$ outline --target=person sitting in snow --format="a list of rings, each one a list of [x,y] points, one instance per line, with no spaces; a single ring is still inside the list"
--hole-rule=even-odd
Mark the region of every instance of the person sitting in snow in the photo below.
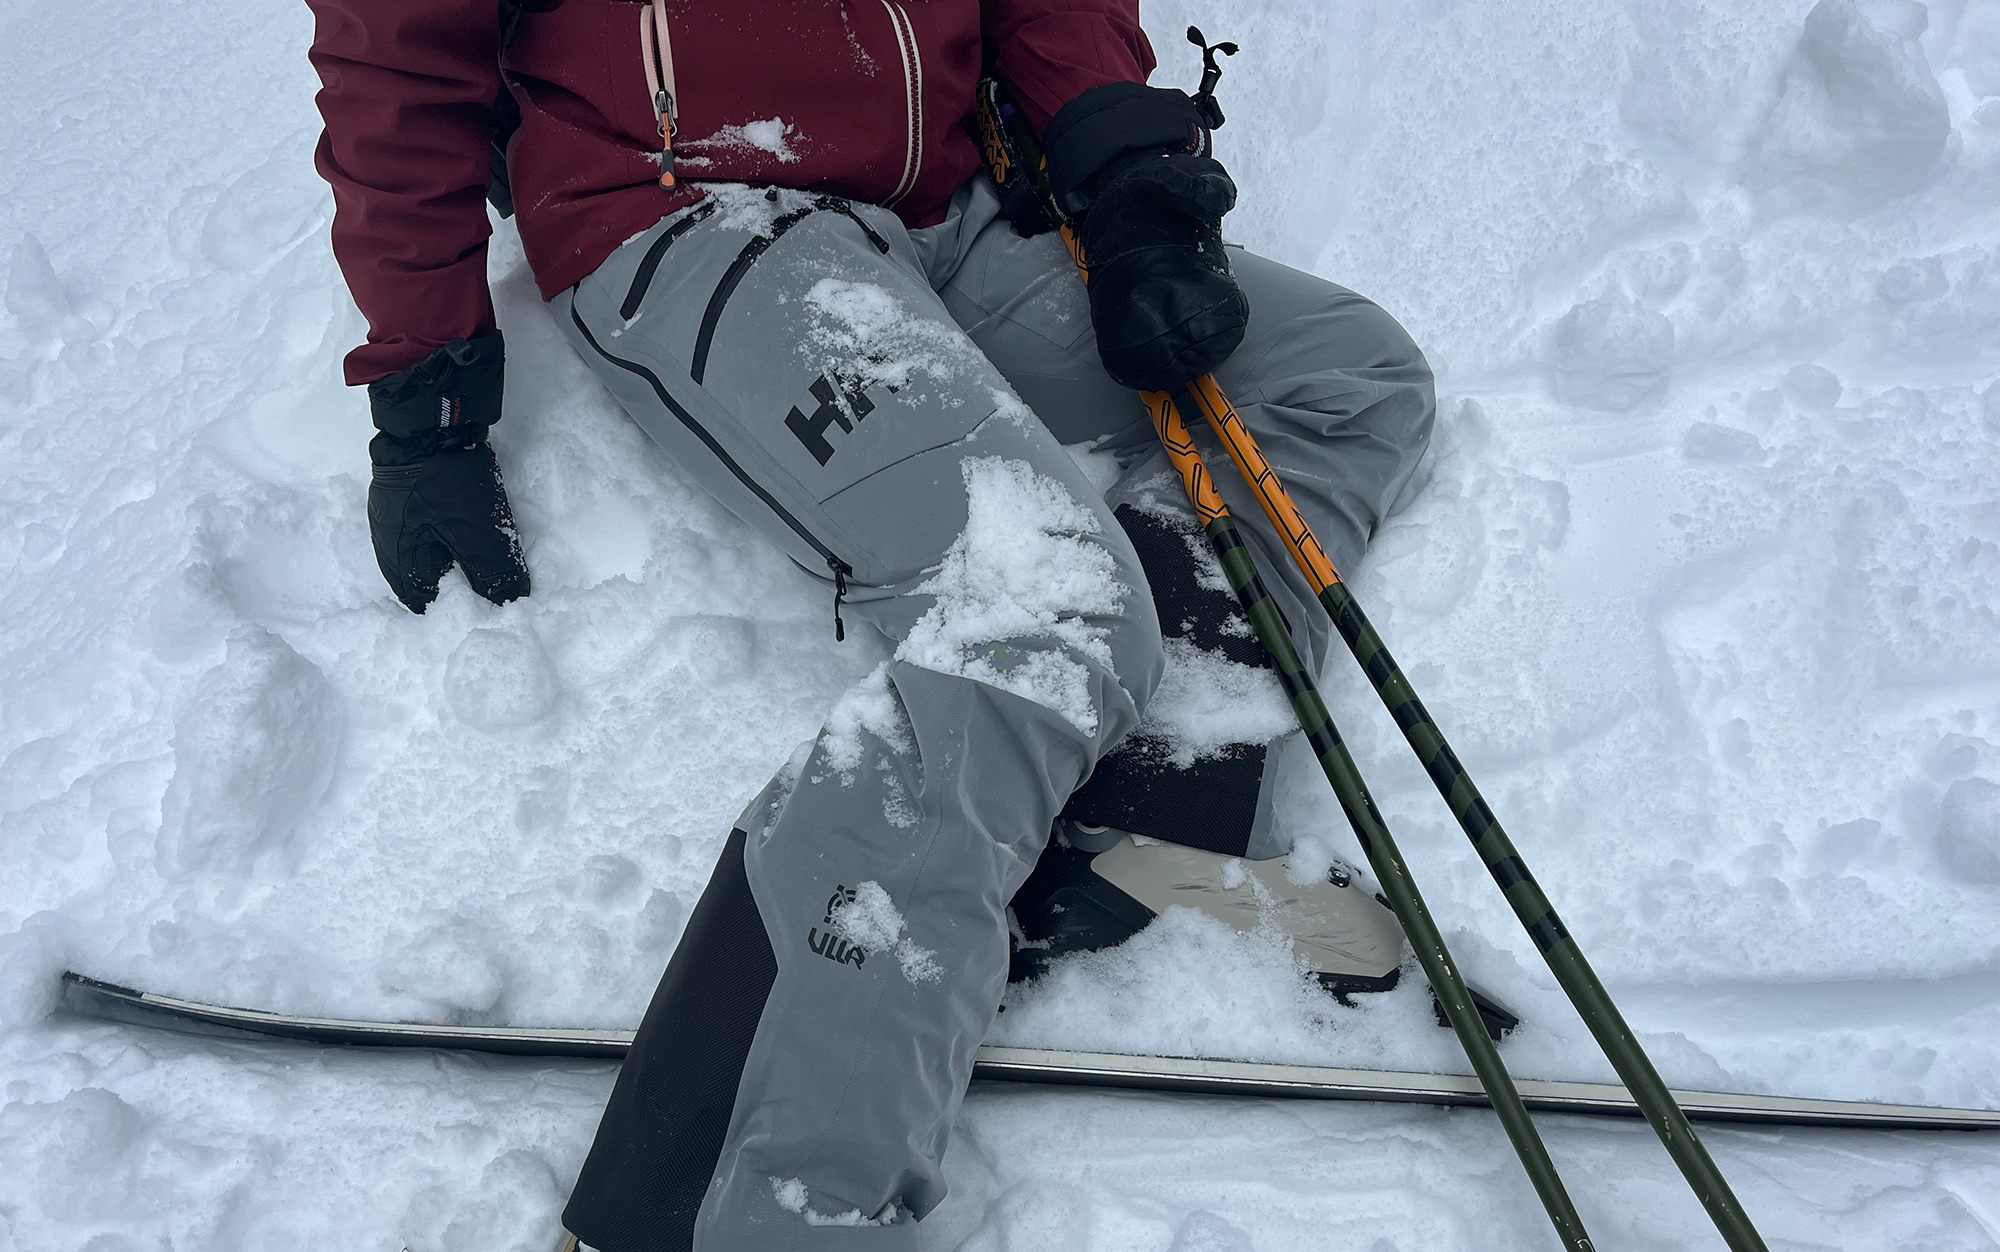
[[[370,333],[345,359],[346,381],[368,387],[375,424],[368,515],[380,568],[399,600],[422,613],[452,563],[492,602],[528,595],[529,579],[488,432],[502,414],[503,343],[485,280],[495,118],[519,110],[503,165],[525,252],[551,316],[610,393],[679,466],[824,586],[834,630],[872,630],[891,658],[844,701],[801,765],[781,770],[734,828],[649,1008],[563,1218],[594,1249],[904,1248],[946,1191],[940,1166],[952,1122],[1010,971],[1010,906],[1040,861],[1074,880],[1107,847],[1138,856],[1129,831],[1201,856],[1273,858],[1289,850],[1270,797],[1296,732],[1195,754],[1176,749],[1172,725],[1142,721],[1171,656],[1191,671],[1264,662],[1220,581],[1134,387],[1168,387],[1213,369],[1337,564],[1350,568],[1416,466],[1434,422],[1433,379],[1421,353],[1391,316],[1350,290],[1221,242],[1218,223],[1237,195],[1189,95],[1145,83],[1156,62],[1132,0],[871,0],[711,5],[669,0],[312,0],[323,131],[316,164],[335,192],[332,246]],[[1095,261],[1087,290],[1056,235],[1016,229],[967,129],[982,73],[994,75],[1045,147],[1053,187]],[[1220,484],[1308,658],[1323,660],[1329,627],[1241,482]],[[1039,954],[1122,938],[1146,910],[1049,906],[1062,882],[1020,896],[1018,925]],[[1063,446],[1086,442],[1117,471],[1097,485]]]

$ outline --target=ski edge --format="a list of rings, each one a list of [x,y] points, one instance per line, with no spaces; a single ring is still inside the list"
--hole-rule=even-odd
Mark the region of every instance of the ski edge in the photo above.
[[[1098,1053],[984,1045],[975,1059],[974,1079],[1219,1095],[1360,1100],[1484,1108],[1489,1103],[1476,1077],[1193,1058]],[[295,1016],[177,999],[64,972],[63,1006],[83,1016],[225,1038],[284,1039],[311,1044],[460,1050],[530,1057],[624,1058],[634,1031],[607,1029],[484,1027],[376,1022]],[[1747,1094],[1675,1090],[1672,1095],[1691,1119],[1769,1125],[1889,1129],[2000,1130],[2000,1111]],[[1528,1108],[1539,1112],[1640,1117],[1640,1109],[1621,1085],[1517,1078],[1516,1084]]]

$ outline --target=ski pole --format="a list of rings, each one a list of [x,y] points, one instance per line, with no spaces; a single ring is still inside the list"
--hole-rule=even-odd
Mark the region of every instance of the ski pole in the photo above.
[[[1765,1252],[1764,1242],[1667,1087],[1496,818],[1332,564],[1274,470],[1212,375],[1204,375],[1188,385],[1188,397],[1222,442],[1330,618],[1538,949],[1733,1252]]]

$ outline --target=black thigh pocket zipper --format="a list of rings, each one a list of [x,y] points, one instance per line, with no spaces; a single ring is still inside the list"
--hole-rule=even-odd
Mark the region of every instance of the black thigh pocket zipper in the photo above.
[[[636,271],[625,298],[619,309],[621,319],[630,322],[637,312],[666,253],[673,243],[696,224],[711,215],[715,209],[714,201],[705,200],[686,216],[671,226],[649,247]]]
[[[690,378],[697,384],[703,383],[713,336],[723,310],[747,271],[778,239],[804,218],[817,211],[832,211],[842,214],[856,223],[879,252],[885,255],[890,251],[890,243],[856,212],[849,201],[832,196],[820,196],[810,204],[778,216],[770,224],[769,233],[754,236],[742,249],[713,289],[702,316],[690,366]]]
[[[821,556],[834,578],[835,588],[833,609],[836,641],[844,641],[844,623],[841,617],[841,606],[847,592],[847,579],[853,568],[837,556],[744,469],[700,423],[672,397],[656,374],[643,365],[614,356],[603,348],[576,309],[572,293],[571,320],[591,348],[607,361],[646,380],[662,403],[741,483],[761,500],[793,531]]]

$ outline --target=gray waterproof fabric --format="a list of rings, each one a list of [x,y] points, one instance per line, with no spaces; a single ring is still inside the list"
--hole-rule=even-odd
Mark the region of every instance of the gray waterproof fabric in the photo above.
[[[915,1247],[912,1223],[944,1198],[940,1157],[1008,971],[1006,904],[1033,866],[1068,795],[1136,724],[1164,669],[1160,630],[1141,567],[1112,510],[1121,501],[1186,512],[1136,397],[1110,383],[1097,364],[1084,291],[1056,238],[1016,238],[983,177],[961,192],[943,225],[913,232],[872,206],[738,192],[660,223],[551,305],[560,325],[637,422],[731,509],[833,589],[842,565],[848,629],[877,631],[897,657],[840,703],[802,767],[781,773],[744,813],[744,871],[777,964],[692,1238],[702,1252]],[[1218,375],[1339,563],[1350,566],[1415,467],[1433,420],[1430,376],[1419,353],[1387,314],[1346,290],[1240,251],[1231,254],[1254,310],[1246,344]],[[1327,631],[1250,498],[1224,487],[1301,642],[1321,658]],[[1060,444],[1098,438],[1125,462],[1118,484],[1102,498]]]

